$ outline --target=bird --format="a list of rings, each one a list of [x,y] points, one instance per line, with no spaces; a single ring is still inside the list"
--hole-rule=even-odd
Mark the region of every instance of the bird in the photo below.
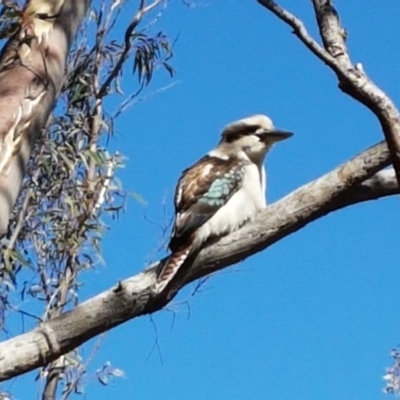
[[[156,273],[155,289],[157,293],[163,292],[173,279],[188,257],[200,250],[202,246],[214,239],[218,239],[238,229],[246,223],[252,220],[258,212],[266,207],[266,173],[263,163],[266,155],[275,143],[290,138],[294,134],[288,131],[276,129],[271,119],[267,115],[257,114],[228,124],[222,131],[220,142],[216,147],[190,167],[183,171],[176,188],[174,200],[175,210],[175,220],[169,244],[171,255],[161,262]]]

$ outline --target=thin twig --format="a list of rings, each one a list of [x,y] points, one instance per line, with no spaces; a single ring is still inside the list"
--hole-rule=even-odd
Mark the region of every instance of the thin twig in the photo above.
[[[175,81],[158,89],[152,92],[145,96],[138,97],[139,93],[143,90],[143,85],[140,86],[139,89],[127,97],[119,106],[117,110],[112,117],[114,120],[118,117],[124,112],[125,112],[127,108],[132,107],[134,104],[145,101],[152,97],[172,88],[176,85],[180,83],[180,81]]]
[[[67,400],[70,395],[75,391],[78,386],[79,382],[87,371],[88,368],[90,364],[100,349],[101,345],[105,338],[107,334],[108,333],[102,333],[97,340],[95,345],[92,349],[90,354],[87,358],[85,362],[79,372],[75,377],[63,394],[62,400]]]

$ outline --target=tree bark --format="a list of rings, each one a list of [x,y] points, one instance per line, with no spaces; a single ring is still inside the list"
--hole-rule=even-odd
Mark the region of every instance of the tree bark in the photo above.
[[[41,43],[37,40],[28,38],[22,30],[14,35],[5,46],[0,57],[0,237],[4,235],[7,231],[11,213],[17,198],[32,150],[39,135],[46,126],[50,114],[56,102],[57,97],[64,80],[66,62],[69,50],[78,28],[90,4],[90,0],[64,0],[60,12],[55,19],[49,36]]]

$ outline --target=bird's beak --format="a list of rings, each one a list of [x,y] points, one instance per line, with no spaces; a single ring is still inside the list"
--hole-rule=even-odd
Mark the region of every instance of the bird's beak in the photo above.
[[[292,132],[281,130],[277,130],[273,129],[275,130],[266,130],[262,132],[257,133],[258,135],[261,139],[262,140],[266,142],[268,141],[273,142],[281,141],[289,138],[294,135],[293,134]]]

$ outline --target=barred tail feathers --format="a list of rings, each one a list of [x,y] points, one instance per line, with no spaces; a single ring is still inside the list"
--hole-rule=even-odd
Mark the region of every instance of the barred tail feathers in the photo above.
[[[169,284],[176,274],[181,266],[183,265],[187,258],[190,252],[191,248],[190,246],[184,248],[173,253],[163,264],[160,269],[157,273],[157,281],[155,285],[156,292],[161,293],[165,288]]]

